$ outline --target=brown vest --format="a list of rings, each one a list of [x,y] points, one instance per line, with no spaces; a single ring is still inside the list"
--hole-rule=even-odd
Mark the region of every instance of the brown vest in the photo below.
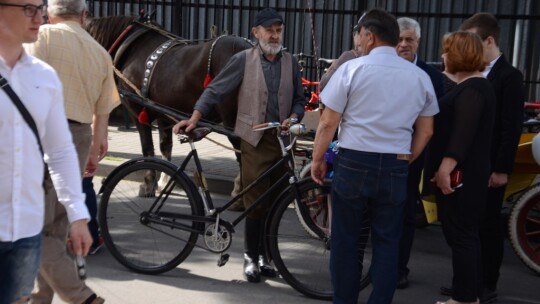
[[[239,87],[238,100],[238,108],[235,132],[239,137],[253,146],[256,147],[263,135],[262,131],[253,132],[253,126],[265,122],[267,104],[268,100],[268,92],[263,71],[261,65],[259,47],[255,47],[246,51],[246,61],[243,81]],[[278,97],[280,119],[280,123],[291,115],[293,96],[293,81],[292,58],[289,53],[283,52],[280,60],[281,66],[281,76]]]

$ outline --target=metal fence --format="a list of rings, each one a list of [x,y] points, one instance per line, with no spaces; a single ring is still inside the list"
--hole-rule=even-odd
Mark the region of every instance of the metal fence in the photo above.
[[[250,37],[252,21],[259,10],[266,7],[273,7],[285,17],[284,44],[291,53],[307,55],[303,58],[306,63],[305,76],[316,80],[319,76],[313,58],[336,58],[344,51],[352,47],[351,29],[363,11],[376,7],[385,9],[397,17],[406,16],[418,20],[422,28],[422,35],[418,56],[429,62],[439,62],[441,38],[445,33],[457,30],[462,22],[473,14],[482,11],[493,13],[499,20],[502,30],[500,47],[511,63],[524,73],[529,99],[540,101],[540,47],[537,42],[540,41],[540,1],[534,0],[291,0],[157,0],[151,1],[119,0],[88,0],[89,11],[95,16],[138,15],[141,10],[153,15],[155,20],[168,30],[185,38],[195,40],[206,39],[222,33],[234,34],[245,37]]]

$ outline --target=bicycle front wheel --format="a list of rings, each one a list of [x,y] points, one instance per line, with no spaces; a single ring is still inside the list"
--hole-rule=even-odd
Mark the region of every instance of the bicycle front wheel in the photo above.
[[[201,231],[203,224],[187,220],[166,218],[155,215],[159,212],[168,212],[177,214],[198,215],[204,215],[204,211],[193,185],[182,172],[176,173],[177,167],[171,163],[156,159],[142,158],[125,166],[108,178],[103,186],[99,212],[99,219],[101,231],[107,247],[115,259],[126,267],[136,272],[148,274],[158,274],[173,269],[183,261],[191,252],[198,238],[197,230]],[[163,190],[162,199],[157,199]]]
[[[271,216],[267,235],[269,249],[275,265],[284,280],[295,289],[309,297],[319,299],[330,300],[333,292],[329,269],[329,236],[314,223],[310,224],[310,230],[305,230],[304,225],[309,222],[309,215],[303,216],[304,223],[297,213],[296,209],[302,206],[309,206],[310,202],[325,199],[330,195],[330,182],[322,186],[308,180],[298,183],[298,188],[302,201],[297,203],[294,191],[289,191],[279,202]]]
[[[318,213],[314,216],[314,206],[327,210],[331,209],[330,193],[331,189],[331,181],[326,181],[322,187],[309,179],[305,179],[297,183],[300,201],[297,201],[294,191],[289,192],[279,200],[279,204],[271,216],[267,235],[270,252],[276,267],[284,279],[296,290],[311,298],[326,300],[331,300],[333,292],[329,266],[331,246],[330,229],[331,220],[330,212]],[[359,263],[363,269],[360,282],[360,290],[366,288],[371,282],[369,271],[371,263],[372,251],[369,244],[370,228],[370,222],[366,221],[363,225],[358,251]],[[365,214],[367,219],[369,214]]]

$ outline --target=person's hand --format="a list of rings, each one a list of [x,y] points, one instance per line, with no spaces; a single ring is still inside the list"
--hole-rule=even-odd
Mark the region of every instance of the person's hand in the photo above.
[[[193,124],[188,120],[182,120],[173,126],[173,132],[174,134],[178,134],[182,132],[188,132],[194,128],[195,128],[196,125],[196,123],[194,127]]]
[[[106,155],[108,151],[108,140],[107,135],[103,140],[100,145],[100,149],[98,157],[98,162],[102,160]]]
[[[488,184],[488,187],[495,188],[503,186],[507,184],[508,182],[508,174],[504,173],[493,172],[490,177]]]
[[[299,120],[295,117],[290,117],[286,119],[281,123],[282,127],[286,127],[287,128],[291,126],[291,124],[297,123],[298,121]]]
[[[327,169],[327,165],[325,161],[323,160],[313,160],[311,164],[311,176],[314,181],[319,185],[323,185],[324,181],[324,176],[326,175]]]
[[[71,224],[68,242],[68,246],[73,255],[87,256],[88,253],[93,242],[93,240],[88,229],[87,221],[86,219],[82,219],[76,221]]]
[[[100,155],[90,154],[84,171],[83,176],[84,177],[88,177],[93,176],[96,174],[98,166],[99,160],[99,156]]]
[[[436,172],[434,176],[430,181],[436,184],[437,187],[441,189],[442,193],[445,195],[451,194],[455,191],[451,186],[450,178],[450,174],[448,173],[440,172]]]
[[[183,120],[179,122],[175,125],[173,126],[173,130],[174,134],[179,134],[182,129],[184,131],[183,132],[187,133],[196,128],[198,122],[202,116],[202,115],[199,111],[195,110],[189,120]]]

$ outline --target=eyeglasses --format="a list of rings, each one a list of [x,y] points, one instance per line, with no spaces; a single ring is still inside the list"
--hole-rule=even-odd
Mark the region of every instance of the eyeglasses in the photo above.
[[[47,6],[43,4],[39,6],[31,5],[32,4],[23,5],[4,3],[0,3],[0,6],[15,7],[19,7],[23,8],[24,14],[28,17],[33,18],[38,14],[36,13],[41,12],[41,16],[45,16],[46,12]]]

